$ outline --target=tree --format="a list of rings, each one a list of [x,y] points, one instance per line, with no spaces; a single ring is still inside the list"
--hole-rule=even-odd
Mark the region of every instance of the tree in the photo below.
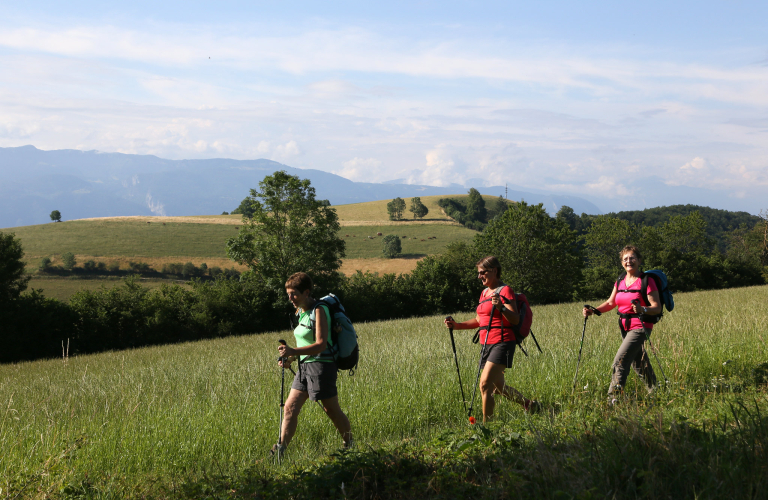
[[[486,222],[487,216],[487,211],[485,205],[485,201],[479,191],[474,188],[470,188],[468,197],[466,214],[468,219],[471,220],[482,223]]]
[[[253,198],[249,196],[243,199],[240,204],[237,208],[231,211],[231,214],[238,214],[250,219],[253,215],[255,209],[252,204]],[[250,191],[253,192],[253,190]]]
[[[603,299],[609,296],[614,283],[622,269],[620,251],[627,245],[636,243],[638,239],[643,239],[637,226],[628,221],[608,216],[602,215],[595,218],[583,237],[588,266],[584,273],[579,295],[586,300],[593,299]],[[654,231],[653,227],[643,227],[642,233],[648,236],[648,241],[655,241],[648,231]],[[641,252],[647,260],[647,253],[653,253],[653,249],[641,247]],[[566,217],[557,217],[565,223]]]
[[[397,197],[387,204],[387,209],[389,216],[390,220],[402,220],[404,211],[405,211],[406,207],[405,201],[401,198]]]
[[[563,220],[550,217],[541,204],[529,206],[524,201],[511,206],[500,216],[490,222],[483,233],[475,236],[475,245],[478,256],[493,255],[498,257],[502,266],[502,280],[519,293],[525,293],[531,301],[545,303],[572,300],[573,294],[580,279],[583,263],[577,243],[577,236]]]
[[[487,217],[489,220],[505,212],[508,207],[507,201],[501,195],[492,201],[487,209]]]
[[[383,237],[383,252],[387,258],[392,258],[397,257],[402,252],[402,246],[400,236],[390,234]]]
[[[62,254],[61,258],[64,269],[69,270],[73,269],[76,264],[76,260],[75,255],[71,252],[67,252]]]
[[[413,214],[415,218],[422,218],[427,215],[429,211],[427,207],[421,202],[420,197],[415,197],[411,199],[411,205],[410,210]]]
[[[22,259],[24,255],[23,249],[20,240],[16,239],[14,233],[6,233],[0,232],[0,303],[18,298],[21,293],[26,290],[30,277],[24,277],[25,264]]]
[[[51,220],[55,222],[61,222],[61,218],[62,218],[61,214],[59,210],[53,210],[50,215]]]
[[[226,247],[229,258],[248,266],[259,280],[265,281],[269,288],[283,296],[284,283],[291,274],[301,271],[306,272],[317,282],[334,283],[338,278],[338,270],[345,253],[345,242],[337,235],[340,227],[335,209],[323,205],[315,199],[315,191],[309,180],[290,175],[283,171],[278,171],[259,182],[259,190],[251,189],[247,204],[253,208],[252,215],[236,236],[227,240]]]

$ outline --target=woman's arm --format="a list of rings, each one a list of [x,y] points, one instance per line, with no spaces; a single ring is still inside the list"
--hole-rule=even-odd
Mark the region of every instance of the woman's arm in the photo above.
[[[474,329],[479,327],[479,322],[477,317],[474,318],[465,322],[457,322],[450,317],[445,319],[444,323],[448,328],[452,328],[457,330],[470,329]]]
[[[612,292],[608,300],[607,300],[595,308],[602,313],[610,311],[616,307],[616,303],[615,301],[617,293],[617,289],[615,283]],[[592,316],[593,312],[587,308],[583,308],[583,313],[584,317]]]
[[[656,315],[662,312],[662,308],[657,290],[653,290],[648,296],[648,300],[649,306],[645,307],[645,311],[643,311],[643,305],[633,304],[633,311],[637,314],[641,314]]]
[[[503,316],[510,324],[515,325],[519,323],[520,316],[517,310],[516,300],[503,297],[504,301],[502,302],[500,295],[496,294],[492,297],[492,301],[494,308],[499,310]]]

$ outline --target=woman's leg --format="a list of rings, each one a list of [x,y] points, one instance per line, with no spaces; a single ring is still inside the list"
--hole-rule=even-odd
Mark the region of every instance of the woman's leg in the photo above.
[[[320,401],[324,410],[335,426],[340,434],[346,446],[348,446],[352,440],[351,425],[348,418],[340,407],[338,400],[338,396],[334,396]]]
[[[644,382],[649,391],[651,391],[657,382],[655,374],[651,364],[649,356],[644,344],[642,344],[632,363],[632,367],[637,374]]]
[[[499,364],[487,361],[481,375],[480,384],[483,406],[483,421],[486,422],[492,419],[495,406],[494,394],[500,394],[507,398],[524,406],[529,402],[521,393],[512,387],[505,384],[504,373],[506,366],[503,364]]]
[[[297,429],[298,419],[299,414],[303,405],[309,397],[307,392],[298,390],[292,388],[285,403],[284,412],[284,416],[282,428],[282,445],[287,446],[290,442]]]
[[[643,349],[643,343],[646,337],[641,329],[629,330],[624,336],[623,341],[615,357],[612,367],[612,372],[611,385],[608,392],[609,397],[614,396],[622,391],[628,375],[630,366],[640,354]]]

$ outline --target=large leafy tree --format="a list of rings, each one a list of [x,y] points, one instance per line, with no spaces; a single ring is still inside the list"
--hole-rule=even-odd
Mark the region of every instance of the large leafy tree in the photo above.
[[[22,259],[24,254],[20,240],[16,239],[14,234],[0,232],[0,303],[18,298],[21,293],[26,290],[30,277],[24,277],[25,264]]]
[[[503,271],[502,275],[503,281],[513,287],[514,291],[525,293],[530,300],[541,303],[565,301],[572,300],[575,288],[580,279],[583,265],[576,234],[563,220],[550,217],[541,204],[533,206],[521,202],[511,206],[500,216],[492,220],[481,234],[475,236],[475,246],[479,256],[494,255],[499,258]]]
[[[390,220],[401,220],[405,211],[406,207],[405,201],[401,198],[397,197],[387,204],[387,209],[389,216]]]
[[[335,283],[345,250],[345,242],[337,235],[340,227],[336,210],[315,199],[315,191],[308,180],[289,175],[284,171],[278,171],[259,182],[259,190],[252,189],[248,198],[252,215],[243,217],[244,224],[236,237],[230,238],[226,244],[228,256],[239,263],[249,266],[257,278],[265,281],[270,288],[276,291],[282,290],[286,279],[292,274],[299,271],[307,272],[319,283]]]
[[[466,213],[468,219],[481,223],[485,223],[487,216],[487,212],[484,199],[478,190],[471,187],[468,193]]]
[[[415,197],[411,199],[411,205],[410,210],[413,214],[414,218],[418,218],[420,219],[427,215],[429,211],[427,207],[423,204],[419,197]]]

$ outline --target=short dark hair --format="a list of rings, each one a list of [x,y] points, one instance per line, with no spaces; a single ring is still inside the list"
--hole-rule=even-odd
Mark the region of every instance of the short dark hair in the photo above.
[[[497,276],[500,280],[502,271],[501,265],[496,256],[487,256],[477,262],[475,266],[482,268],[483,270],[498,269]]]
[[[294,289],[302,293],[307,290],[312,291],[313,287],[313,282],[310,276],[303,272],[297,272],[289,277],[285,284],[285,289]]]
[[[631,245],[627,245],[621,250],[620,255],[620,259],[623,259],[624,255],[628,253],[634,253],[638,260],[642,260],[642,257],[639,250],[636,246]]]

